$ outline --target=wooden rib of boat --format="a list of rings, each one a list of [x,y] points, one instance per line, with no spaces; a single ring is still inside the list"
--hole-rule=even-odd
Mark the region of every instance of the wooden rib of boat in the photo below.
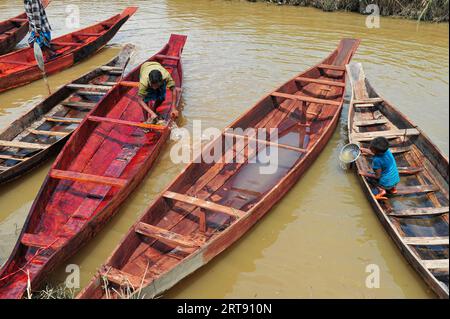
[[[116,15],[109,19],[94,25],[60,37],[53,40],[51,43],[56,55],[50,58],[45,53],[45,68],[47,75],[56,73],[68,68],[94,54],[107,44],[119,30],[124,23],[136,12],[137,7],[128,7],[120,14]],[[43,77],[42,71],[39,69],[34,56],[33,48],[27,48],[0,56],[0,92],[1,92],[30,83]]]
[[[172,94],[168,90],[165,102],[158,109],[159,114],[167,120],[165,125],[142,124],[147,117],[137,101],[138,88],[133,84],[139,81],[140,66],[123,78],[126,85],[117,84],[99,103],[83,121],[71,137],[58,156],[43,184],[33,204],[12,254],[0,271],[0,298],[21,298],[26,290],[28,272],[30,277],[32,289],[38,289],[47,275],[58,265],[72,255],[95,235],[117,211],[119,206],[143,179],[155,161],[170,134],[172,103]],[[163,63],[175,80],[178,92],[175,106],[180,103],[182,78],[181,54],[186,40],[186,36],[172,35],[169,41],[159,53],[148,60]]]
[[[128,233],[87,287],[79,294],[78,298],[121,298],[121,292],[129,289],[148,298],[157,296],[208,262],[240,238],[282,198],[316,159],[331,137],[337,125],[344,101],[345,85],[345,66],[351,59],[359,44],[359,40],[343,39],[336,50],[320,64],[295,77],[266,96],[203,149],[203,155],[195,159],[153,203]],[[242,131],[253,129],[278,129],[278,138],[269,138],[264,135],[256,135],[251,132],[243,137]],[[274,155],[273,172],[263,170],[268,166],[255,155],[269,153]],[[210,162],[208,155],[220,155],[218,161]],[[226,148],[222,154],[223,142]],[[318,116],[309,117],[310,113]]]
[[[389,139],[401,176],[397,195],[391,196],[386,200],[377,201],[373,195],[376,191],[366,178],[358,174],[363,187],[378,217],[407,260],[436,294],[442,298],[448,298],[449,268],[449,161],[420,128],[377,93],[366,78],[362,65],[354,63],[348,66],[348,72],[352,83],[353,91],[348,120],[349,140],[353,143],[361,143],[363,147],[368,147],[368,143],[376,136],[384,136]],[[363,156],[355,163],[359,173],[370,171],[371,163],[371,156]]]
[[[108,63],[84,75],[62,87],[37,105],[20,118],[14,121],[0,133],[0,184],[19,178],[31,170],[37,167],[51,156],[58,152],[82,120],[97,104],[100,99],[111,90],[115,83],[119,81],[135,46],[127,44],[120,54]],[[82,91],[89,92],[86,96]],[[109,72],[116,69],[114,73]]]
[[[15,47],[27,34],[29,30],[29,25],[26,13],[23,13],[15,17],[1,22],[0,23],[0,55],[2,55],[12,51]],[[42,3],[45,8],[51,1],[49,0],[43,0]]]

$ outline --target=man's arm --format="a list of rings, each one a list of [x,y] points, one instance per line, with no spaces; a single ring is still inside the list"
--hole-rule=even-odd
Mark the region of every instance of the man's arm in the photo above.
[[[144,101],[143,97],[140,95],[137,96],[137,101],[140,106],[148,113],[148,116],[147,121],[152,120],[155,118],[157,118],[157,114],[151,110],[151,109]]]

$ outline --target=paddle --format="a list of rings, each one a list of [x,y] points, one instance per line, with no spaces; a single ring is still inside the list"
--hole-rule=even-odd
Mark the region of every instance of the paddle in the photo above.
[[[43,77],[47,87],[49,95],[51,95],[51,92],[49,84],[47,78],[45,70],[45,65],[43,55],[41,48],[37,42],[36,40],[34,43],[34,55],[39,68],[42,71]]]

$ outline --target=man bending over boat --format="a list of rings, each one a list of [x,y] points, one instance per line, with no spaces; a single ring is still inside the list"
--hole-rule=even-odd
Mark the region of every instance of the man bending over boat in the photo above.
[[[175,82],[170,74],[160,63],[152,61],[153,62],[147,62],[142,65],[140,71],[139,96],[139,104],[147,111],[148,115],[147,122],[150,123],[158,118],[157,109],[165,100],[166,96],[166,87],[171,90],[172,95],[171,118],[178,118],[178,112],[175,107],[177,98],[176,93],[176,87]],[[154,102],[150,109],[148,105],[149,102]]]
[[[44,7],[41,0],[24,0],[25,11],[29,22],[31,34],[28,40],[30,47],[33,47],[35,42],[43,49],[46,49],[52,56],[54,53],[51,49],[50,41],[51,43],[51,27],[48,20]]]
[[[396,186],[400,181],[400,177],[395,159],[392,153],[389,149],[389,143],[387,139],[383,137],[378,137],[371,141],[369,149],[361,148],[362,153],[366,155],[373,155],[372,168],[375,173],[360,172],[361,175],[369,178],[369,182],[375,185],[379,192],[374,196],[378,200],[387,200],[386,194],[393,194],[397,193]]]

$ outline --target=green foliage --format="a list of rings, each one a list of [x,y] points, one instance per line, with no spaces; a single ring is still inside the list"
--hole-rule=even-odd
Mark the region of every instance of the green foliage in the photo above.
[[[414,19],[422,21],[448,22],[449,14],[449,0],[263,0],[272,3],[302,6],[310,6],[319,8],[325,11],[329,11],[344,10],[365,13],[365,8],[370,4],[377,4],[380,9],[380,14],[384,16],[396,16]]]

